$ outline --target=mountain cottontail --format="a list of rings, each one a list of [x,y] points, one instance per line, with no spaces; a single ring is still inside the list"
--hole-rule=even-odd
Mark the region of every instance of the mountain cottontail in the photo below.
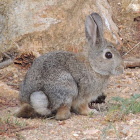
[[[93,13],[87,16],[85,24],[85,29],[87,42],[88,56],[63,51],[51,52],[47,54],[41,56],[36,59],[33,63],[31,67],[28,71],[23,81],[21,86],[21,90],[19,95],[19,99],[21,102],[21,106],[16,115],[18,117],[31,117],[35,114],[38,114],[42,116],[48,116],[52,114],[52,113],[56,113],[55,117],[57,120],[61,120],[68,119],[70,116],[72,111],[82,115],[88,115],[91,110],[88,106],[88,103],[92,101],[97,99],[101,95],[103,90],[107,85],[108,80],[111,75],[115,75],[123,73],[123,62],[121,57],[119,53],[112,44],[107,42],[104,38],[103,31],[103,23],[100,15],[96,13]]]

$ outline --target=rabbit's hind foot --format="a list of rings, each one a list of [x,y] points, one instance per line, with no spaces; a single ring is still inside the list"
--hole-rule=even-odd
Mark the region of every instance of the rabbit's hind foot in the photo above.
[[[19,117],[26,118],[31,118],[35,116],[36,114],[34,110],[31,106],[30,104],[24,103],[23,103],[19,109],[14,113],[14,116],[18,117],[21,118]]]
[[[70,106],[66,105],[62,105],[58,108],[55,118],[57,120],[65,120],[69,118],[70,118],[71,115],[70,110]]]

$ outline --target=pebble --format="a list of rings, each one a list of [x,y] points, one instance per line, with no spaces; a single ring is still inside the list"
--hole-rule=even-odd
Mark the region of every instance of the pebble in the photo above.
[[[126,93],[130,90],[129,87],[127,87],[121,91],[123,92],[121,93]]]
[[[131,72],[126,72],[126,75],[130,76],[134,76],[135,75]]]
[[[130,127],[128,126],[124,126],[121,132],[125,135],[128,136],[130,132]]]
[[[130,120],[129,123],[129,125],[133,125],[135,121],[136,120]]]
[[[90,128],[92,129],[86,130],[82,133],[85,135],[93,135],[99,132],[99,130],[94,128]]]
[[[77,137],[80,136],[76,133],[74,133],[73,136]]]
[[[129,77],[128,82],[128,84],[132,84],[133,82]]]

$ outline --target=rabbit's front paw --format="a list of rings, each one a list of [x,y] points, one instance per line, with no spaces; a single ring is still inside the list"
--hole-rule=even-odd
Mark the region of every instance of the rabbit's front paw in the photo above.
[[[65,120],[69,118],[70,118],[71,114],[70,111],[70,107],[68,106],[62,105],[62,107],[61,105],[57,111],[57,113],[55,117],[56,120]]]
[[[83,103],[85,104],[82,104],[78,107],[74,109],[76,113],[80,114],[81,115],[86,115],[86,116],[90,114],[92,110],[92,108],[91,110],[88,106],[88,103]]]

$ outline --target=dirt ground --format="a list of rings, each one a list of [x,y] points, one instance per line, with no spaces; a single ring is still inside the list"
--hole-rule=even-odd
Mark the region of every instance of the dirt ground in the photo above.
[[[39,118],[29,119],[17,118],[13,116],[14,112],[18,108],[19,104],[17,97],[18,97],[18,84],[20,80],[22,80],[26,70],[21,69],[14,65],[12,65],[0,71],[1,78],[0,87],[0,139],[4,139],[9,140],[13,139],[40,140],[87,140],[105,139],[112,140],[118,139],[135,140],[140,140],[140,114],[130,114],[126,116],[124,120],[121,120],[117,118],[112,122],[107,121],[106,111],[95,111],[93,115],[85,116],[77,115],[73,113],[70,119],[63,121],[57,121],[52,118]],[[106,103],[112,96],[118,96],[127,98],[135,94],[140,94],[140,71],[139,67],[134,69],[125,69],[125,73],[119,76],[111,77],[106,92],[107,96]],[[106,107],[106,104],[101,105]]]
[[[12,64],[10,66],[0,70],[0,140],[18,140],[22,139],[29,140],[101,140],[105,139],[110,140],[119,140],[117,139],[126,140],[140,140],[140,114],[133,114],[131,113],[127,115],[122,120],[116,117],[114,121],[108,121],[107,117],[106,110],[94,110],[95,114],[89,114],[89,116],[85,116],[77,115],[73,113],[70,119],[63,121],[57,121],[52,118],[38,118],[28,119],[18,118],[14,117],[14,113],[18,108],[19,104],[18,100],[19,84],[22,80],[27,70],[16,66],[17,65]],[[114,20],[117,24],[120,30],[120,35],[123,40],[124,49],[123,47],[124,52],[129,51],[135,45],[139,42],[139,27],[140,22],[134,22],[134,18],[138,17],[138,13],[126,12],[122,7],[120,0],[111,1],[109,0],[110,3],[113,8],[113,12],[117,12],[117,14],[114,14]],[[125,69],[125,73],[119,76],[111,77],[109,82],[108,87],[105,93],[107,96],[106,103],[101,105],[102,108],[106,107],[108,102],[112,97],[117,96],[128,98],[135,94],[140,94],[140,68],[136,68],[132,69]],[[136,57],[140,57],[140,46],[126,56],[130,56],[135,55]]]

